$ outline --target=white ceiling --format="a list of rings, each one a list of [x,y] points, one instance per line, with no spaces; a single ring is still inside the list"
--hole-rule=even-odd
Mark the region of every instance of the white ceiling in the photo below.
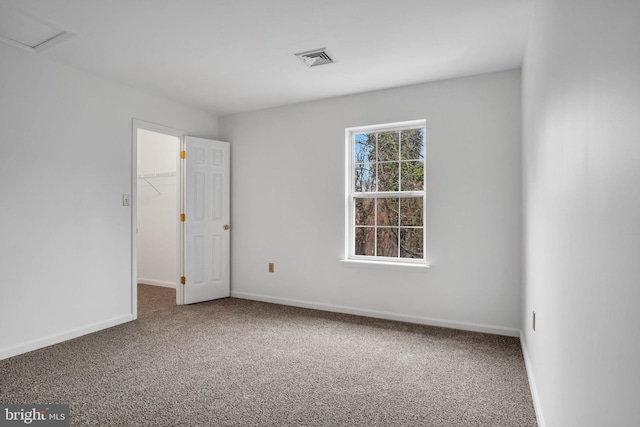
[[[0,5],[21,10],[75,32],[75,36],[40,53],[43,57],[219,115],[223,115],[336,96],[520,67],[522,61],[533,0],[148,0],[0,0]],[[337,62],[309,69],[293,54],[325,46]]]

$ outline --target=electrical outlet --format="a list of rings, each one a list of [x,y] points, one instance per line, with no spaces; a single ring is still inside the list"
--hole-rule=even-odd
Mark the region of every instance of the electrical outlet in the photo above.
[[[534,332],[536,329],[536,313],[537,312],[533,311],[532,320],[532,326]]]
[[[269,263],[268,266],[268,272],[273,273],[274,271],[274,263]]]

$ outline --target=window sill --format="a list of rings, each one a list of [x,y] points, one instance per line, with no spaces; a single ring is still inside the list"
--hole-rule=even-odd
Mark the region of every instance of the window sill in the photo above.
[[[340,262],[347,266],[351,267],[371,269],[375,269],[399,271],[414,271],[416,272],[425,271],[430,268],[430,264],[407,263],[380,261],[359,260],[351,259],[341,259]]]

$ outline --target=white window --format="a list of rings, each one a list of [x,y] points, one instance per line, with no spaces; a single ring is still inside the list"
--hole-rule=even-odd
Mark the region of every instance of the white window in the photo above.
[[[347,259],[352,260],[418,264],[426,264],[425,257],[425,120],[415,121],[346,129],[347,160],[346,247]]]

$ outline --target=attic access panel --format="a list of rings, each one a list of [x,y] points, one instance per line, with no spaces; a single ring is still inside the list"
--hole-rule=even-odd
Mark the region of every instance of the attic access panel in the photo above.
[[[4,5],[0,5],[0,41],[10,45],[32,51],[39,52],[73,36],[73,33],[45,20],[14,8]]]

